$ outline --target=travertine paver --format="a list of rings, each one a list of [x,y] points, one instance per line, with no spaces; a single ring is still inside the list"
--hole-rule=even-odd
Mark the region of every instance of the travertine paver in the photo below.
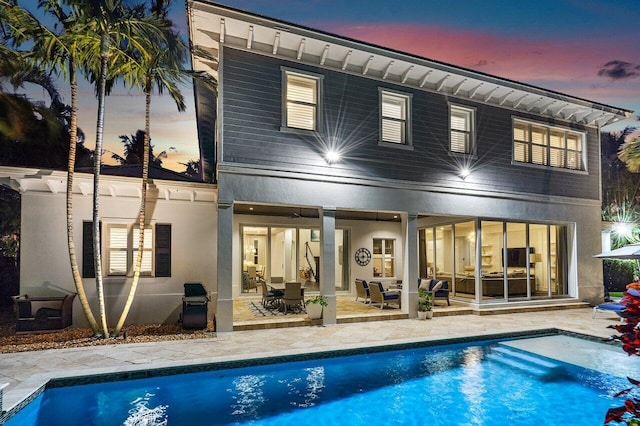
[[[595,319],[591,318],[592,309],[569,309],[563,310],[483,316],[469,315],[436,317],[432,320],[420,321],[413,319],[354,323],[329,326],[300,327],[219,333],[216,337],[208,339],[102,346],[4,354],[0,354],[0,383],[10,383],[5,390],[4,411],[9,409],[52,377],[63,377],[194,364],[341,349],[407,342],[464,337],[510,332],[555,328],[605,338],[613,333],[606,326],[616,323],[618,317],[602,315]]]

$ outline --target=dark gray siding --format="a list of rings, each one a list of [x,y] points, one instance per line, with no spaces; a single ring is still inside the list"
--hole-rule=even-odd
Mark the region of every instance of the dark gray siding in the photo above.
[[[512,117],[552,123],[547,119],[490,106],[399,86],[382,81],[284,61],[225,47],[223,69],[223,161],[269,166],[287,170],[356,177],[371,177],[445,185],[450,187],[509,192],[520,192],[595,199],[599,198],[599,150],[596,129],[589,128],[587,132],[588,174],[512,164]],[[324,75],[323,120],[320,133],[281,131],[282,117],[281,65]],[[379,86],[413,95],[412,114],[413,151],[378,145]],[[476,107],[477,157],[470,160],[450,155],[448,151],[448,100]],[[329,166],[323,159],[324,146],[335,137],[343,154],[342,161]],[[464,182],[458,177],[461,166],[465,161],[471,164],[472,176]],[[560,126],[567,127],[566,123],[560,122]]]

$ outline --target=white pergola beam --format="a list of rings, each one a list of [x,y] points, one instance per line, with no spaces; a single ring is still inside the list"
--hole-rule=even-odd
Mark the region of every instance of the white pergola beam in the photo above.
[[[225,41],[225,34],[226,32],[225,21],[226,20],[222,19],[220,21],[220,32],[219,41],[222,45]]]
[[[251,26],[249,26],[249,30],[247,38],[247,43],[246,45],[247,49],[251,49],[252,47],[253,40],[254,34],[254,28],[251,24]]]
[[[88,183],[82,182],[78,185],[80,190],[81,194],[85,196],[90,193],[91,187]]]
[[[505,94],[501,97],[499,98],[498,103],[501,106],[505,103],[509,96],[514,93],[514,90],[511,90]]]
[[[488,102],[491,98],[494,92],[495,93],[500,87],[501,86],[496,86],[496,87],[492,89],[486,94],[484,98],[484,102]]]
[[[465,78],[458,83],[452,87],[452,92],[454,96],[458,94],[462,87],[468,80],[469,79]]]
[[[568,111],[564,114],[562,116],[563,119],[568,120],[572,118],[581,108],[575,108],[569,111]]]
[[[274,40],[272,54],[275,55],[277,54],[280,43],[280,32],[277,32]]]
[[[615,115],[611,114],[609,114],[605,119],[603,123],[597,123],[602,127],[617,121]]]
[[[449,74],[447,74],[437,83],[436,88],[437,91],[440,91],[443,87],[446,81],[447,80],[449,79],[451,75]]]
[[[557,102],[558,101],[554,101],[556,100],[552,101],[543,106],[540,111],[540,114],[544,114],[549,108]]]
[[[528,112],[532,111],[536,104],[545,98],[541,97],[539,97],[539,98],[530,103],[527,108],[527,112]]]
[[[49,180],[46,183],[51,193],[56,194],[59,192],[58,188],[55,181]]]
[[[298,47],[297,56],[297,60],[300,60],[303,53],[304,53],[305,43],[305,38],[302,38]]]
[[[404,73],[402,76],[402,78],[401,82],[404,84],[406,81],[410,72],[414,69],[414,66],[412,64]]]
[[[387,78],[391,68],[394,64],[394,62],[393,60],[389,62],[384,71],[383,74],[382,78],[385,79]]]
[[[590,110],[586,110],[588,111],[581,113],[583,114],[576,114],[575,116],[575,120],[576,122],[580,122],[583,120],[593,112]]]
[[[409,77],[409,73],[413,70],[414,66],[412,64],[402,75],[402,83],[406,82]]]
[[[478,90],[482,87],[484,83],[481,82],[470,91],[469,96],[470,99],[474,97]]]
[[[361,74],[365,75],[367,74],[371,64],[374,58],[373,54],[372,56],[369,57],[366,63],[363,68],[363,73]]]
[[[328,43],[325,47],[321,56],[320,63],[320,65],[324,65],[325,62],[329,52],[330,46]]]
[[[345,70],[347,67],[349,63],[351,55],[352,55],[352,50],[349,50],[347,54],[343,60],[342,66],[342,70]]]
[[[431,70],[430,70],[426,72],[426,73],[422,78],[420,82],[420,87],[422,88],[426,83],[428,79],[428,78],[433,71]]]
[[[590,125],[594,123],[605,116],[606,114],[607,113],[603,113],[599,114],[597,112],[594,112],[594,114],[598,114],[592,119],[587,119],[587,124]]]
[[[558,116],[560,113],[562,111],[567,108],[570,104],[569,103],[565,103],[565,104],[561,106],[557,109],[555,110],[549,109],[550,113],[554,116]]]
[[[518,108],[521,103],[529,96],[529,94],[525,94],[519,98],[514,102],[513,107],[514,109]]]

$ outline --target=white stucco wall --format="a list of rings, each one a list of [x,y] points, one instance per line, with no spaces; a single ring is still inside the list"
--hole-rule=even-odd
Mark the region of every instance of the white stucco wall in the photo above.
[[[201,193],[210,193],[205,200],[166,199],[162,195],[147,206],[147,216],[152,223],[171,224],[172,252],[171,277],[141,277],[127,323],[169,323],[178,321],[182,307],[183,283],[196,281],[202,282],[215,297],[216,285],[216,239],[217,213],[212,189],[200,187]],[[27,191],[22,194],[22,218],[20,290],[22,294],[37,295],[51,295],[59,291],[75,292],[66,243],[65,193]],[[139,207],[139,197],[121,196],[102,195],[100,199],[100,214],[103,225],[103,237],[107,223],[135,223]],[[131,278],[121,277],[104,277],[108,322],[113,326],[118,318],[130,287]],[[82,263],[82,222],[91,220],[92,210],[91,194],[76,194],[74,198],[74,234],[76,251],[80,268]],[[95,279],[84,278],[85,290],[97,316]],[[74,326],[84,326],[86,322],[77,298],[74,304]],[[117,193],[127,193],[127,186],[118,181]],[[216,306],[212,302],[209,306],[210,317]]]

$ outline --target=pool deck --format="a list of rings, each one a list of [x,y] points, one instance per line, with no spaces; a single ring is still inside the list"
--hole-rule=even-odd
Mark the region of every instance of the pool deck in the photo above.
[[[51,378],[89,375],[248,359],[367,347],[423,341],[429,341],[556,328],[561,330],[598,337],[607,337],[616,332],[606,327],[619,321],[616,315],[600,314],[594,320],[589,308],[481,316],[477,315],[445,316],[423,321],[415,319],[351,323],[328,326],[317,326],[238,331],[231,333],[219,333],[214,337],[204,339],[100,346],[0,354],[0,388],[5,382],[3,410],[7,411],[43,385]]]

